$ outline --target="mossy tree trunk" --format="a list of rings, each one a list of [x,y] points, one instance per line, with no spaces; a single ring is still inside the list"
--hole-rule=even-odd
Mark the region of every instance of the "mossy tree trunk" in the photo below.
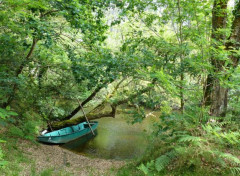
[[[154,85],[156,82],[155,78],[148,86],[135,93],[130,95],[126,98],[124,99],[120,99],[113,102],[110,106],[111,106],[111,110],[110,111],[104,110],[106,111],[97,112],[95,111],[92,113],[87,114],[87,118],[90,120],[101,119],[99,118],[107,117],[111,117],[115,118],[118,106],[124,104],[128,102],[147,92],[154,88]],[[86,121],[85,116],[83,115],[79,117],[74,119],[69,119],[55,122],[51,123],[51,126],[48,126],[48,129],[56,130],[59,129],[69,126],[75,125],[82,122]],[[105,103],[104,101],[103,103]]]
[[[228,0],[215,0],[212,12],[212,38],[214,42],[213,47],[217,49],[220,46],[225,44],[226,50],[230,51],[230,54],[227,67],[226,66],[226,61],[219,58],[215,56],[212,56],[211,61],[213,68],[213,73],[208,75],[205,87],[204,101],[204,105],[210,105],[210,115],[215,116],[225,116],[227,111],[228,97],[228,88],[223,86],[218,75],[222,75],[221,80],[228,81],[229,77],[227,72],[236,68],[239,62],[239,56],[233,51],[239,50],[240,36],[240,0],[238,2],[234,11],[233,10],[233,15],[234,19],[232,25],[231,34],[227,42],[224,43],[226,36],[219,31],[226,28],[227,14],[227,8]]]

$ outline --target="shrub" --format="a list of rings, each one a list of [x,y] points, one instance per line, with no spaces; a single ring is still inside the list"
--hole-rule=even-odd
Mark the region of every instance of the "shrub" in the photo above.
[[[7,120],[5,119],[11,116],[15,116],[18,114],[10,110],[10,107],[8,107],[5,109],[0,108],[0,118],[4,120]],[[8,162],[3,159],[4,156],[0,145],[0,167],[4,167],[7,163]],[[0,143],[6,142],[0,139]]]
[[[200,175],[240,175],[240,161],[238,157],[240,146],[240,135],[239,131],[233,131],[230,129],[234,129],[234,122],[226,121],[220,122],[216,121],[203,124],[194,122],[188,115],[173,114],[173,115],[165,117],[161,117],[161,122],[155,125],[156,127],[154,134],[155,136],[151,146],[150,152],[138,163],[138,169],[142,171],[146,175]]]

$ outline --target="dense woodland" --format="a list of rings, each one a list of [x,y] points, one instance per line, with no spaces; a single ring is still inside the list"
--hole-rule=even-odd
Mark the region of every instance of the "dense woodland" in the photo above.
[[[29,140],[34,142],[36,137],[42,129],[47,128],[53,130],[76,124],[85,121],[85,117],[77,115],[82,106],[87,110],[87,115],[90,120],[106,117],[112,118],[126,107],[131,107],[132,111],[127,113],[130,123],[141,123],[147,116],[146,110],[161,110],[160,120],[154,123],[154,129],[151,135],[152,141],[145,155],[134,162],[125,166],[118,171],[119,175],[240,175],[240,69],[239,65],[240,51],[240,0],[234,0],[84,0],[0,0],[0,136],[1,140],[0,157],[0,171],[8,175],[13,175],[9,151],[17,149],[9,147],[11,140]]]

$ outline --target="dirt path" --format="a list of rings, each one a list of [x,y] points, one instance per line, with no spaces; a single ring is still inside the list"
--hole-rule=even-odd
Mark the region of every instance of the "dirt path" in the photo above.
[[[41,144],[37,145],[34,145],[27,141],[22,141],[20,144],[21,149],[28,158],[33,161],[35,165],[36,173],[40,173],[47,169],[52,169],[57,176],[60,173],[70,173],[70,175],[79,176],[88,176],[92,175],[100,176],[115,175],[118,168],[124,165],[123,161],[110,160],[91,158],[76,154],[60,147],[56,145],[45,145]],[[21,175],[27,176],[31,176],[31,165],[23,165],[24,169]]]

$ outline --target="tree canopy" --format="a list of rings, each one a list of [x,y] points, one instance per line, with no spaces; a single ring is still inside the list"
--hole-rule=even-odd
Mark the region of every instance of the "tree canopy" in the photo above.
[[[26,133],[36,133],[25,131],[25,125],[47,127],[53,130],[76,124],[85,120],[84,115],[77,115],[83,105],[90,120],[107,117],[113,117],[127,106],[134,110],[128,113],[132,123],[142,122],[147,116],[145,110],[161,110],[160,124],[156,124],[156,129],[153,135],[160,145],[172,145],[175,147],[166,147],[162,150],[155,150],[137,164],[140,171],[146,175],[162,173],[182,167],[184,162],[188,163],[188,170],[211,165],[211,157],[218,156],[213,165],[226,170],[230,169],[232,173],[239,173],[239,157],[233,156],[235,151],[239,149],[240,83],[239,51],[240,35],[240,0],[108,0],[104,1],[98,0],[0,0],[0,121],[10,126],[15,126]],[[187,161],[188,155],[183,149],[189,149],[190,153],[200,160]],[[170,162],[177,163],[176,167],[171,168],[167,166]],[[207,143],[214,149],[207,152]],[[218,124],[209,124],[213,118]],[[178,157],[185,157],[185,160],[177,160]],[[217,169],[210,173],[219,173]],[[227,145],[231,148],[228,154]],[[155,142],[155,148],[160,147]]]

